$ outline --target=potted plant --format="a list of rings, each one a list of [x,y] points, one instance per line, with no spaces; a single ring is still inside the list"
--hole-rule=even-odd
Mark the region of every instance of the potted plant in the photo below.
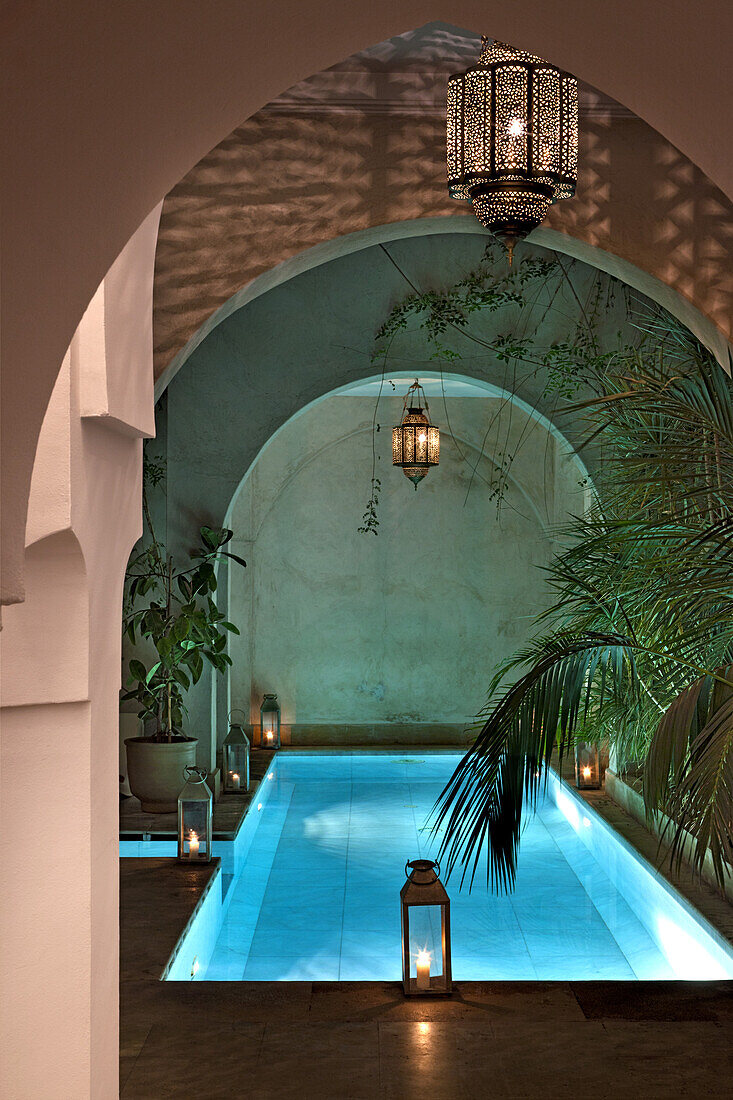
[[[223,549],[234,535],[231,529],[200,527],[200,545],[191,552],[192,565],[180,569],[156,538],[146,490],[163,480],[163,466],[146,460],[143,483],[143,509],[151,542],[130,560],[126,577],[126,596],[122,627],[130,644],[142,648],[129,662],[129,679],[122,700],[136,700],[139,716],[153,732],[125,740],[130,788],[145,812],[162,813],[175,811],[186,765],[195,763],[197,739],[186,736],[182,729],[185,693],[200,679],[206,661],[220,674],[233,662],[226,652],[227,632],[240,633],[220,612],[212,595],[216,590],[215,564],[226,556],[245,567],[245,560]]]

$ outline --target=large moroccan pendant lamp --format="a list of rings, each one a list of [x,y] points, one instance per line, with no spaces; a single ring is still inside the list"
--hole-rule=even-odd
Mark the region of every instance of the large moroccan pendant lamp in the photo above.
[[[536,56],[484,37],[478,65],[449,79],[447,93],[447,172],[450,197],[471,202],[478,220],[506,245],[511,265],[514,245],[542,223],[552,203],[575,194],[577,175],[578,121],[578,95],[576,78]]]
[[[405,475],[414,485],[416,489],[431,467],[439,464],[440,437],[439,428],[430,423],[428,403],[423,389],[417,378],[408,390],[403,403],[403,413],[400,425],[393,428],[392,439],[393,465],[401,467]],[[424,404],[426,412],[422,412]]]

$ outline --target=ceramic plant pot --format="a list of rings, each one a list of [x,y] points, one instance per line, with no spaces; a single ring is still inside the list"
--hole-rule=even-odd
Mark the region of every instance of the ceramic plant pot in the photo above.
[[[183,740],[162,743],[139,737],[125,739],[127,757],[129,785],[133,795],[140,800],[142,811],[152,813],[170,813],[176,811],[178,795],[185,783],[184,767],[195,764],[197,739]]]

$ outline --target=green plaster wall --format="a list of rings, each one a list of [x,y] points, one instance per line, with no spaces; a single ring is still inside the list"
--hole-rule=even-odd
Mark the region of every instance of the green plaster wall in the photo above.
[[[583,511],[582,470],[565,446],[525,412],[493,398],[447,397],[453,438],[445,429],[445,411],[439,401],[431,401],[432,418],[443,426],[440,464],[415,488],[391,462],[391,425],[400,421],[402,395],[382,398],[378,410],[377,471],[381,484],[379,535],[358,533],[371,478],[373,398],[331,396],[290,422],[266,448],[239,493],[231,516],[238,551],[251,568],[229,572],[229,615],[244,631],[229,647],[234,663],[230,697],[256,723],[263,691],[278,691],[287,734],[296,742],[453,741],[481,708],[493,668],[527,639],[534,614],[546,605],[548,594],[540,567],[550,559],[553,528],[572,511]],[[496,472],[491,456],[500,447],[519,448],[500,511],[487,486]]]
[[[258,297],[228,317],[204,339],[166,391],[159,443],[168,461],[166,531],[169,549],[185,556],[201,523],[223,524],[244,477],[264,447],[277,454],[277,431],[299,413],[293,424],[306,424],[304,409],[337,388],[373,375],[373,337],[392,305],[412,290],[450,286],[480,261],[486,241],[478,235],[445,234],[391,241],[387,252],[379,245],[323,264]],[[282,472],[284,489],[261,488],[259,506],[275,508],[249,552],[250,576],[262,575],[259,599],[264,599],[266,573],[261,562],[261,547],[282,552],[282,570],[323,591],[322,611],[311,614],[303,604],[291,622],[288,600],[280,600],[280,655],[275,663],[276,633],[255,657],[248,685],[242,654],[231,687],[201,683],[190,696],[190,730],[201,737],[203,754],[213,758],[213,743],[223,737],[229,701],[249,706],[268,678],[282,691],[289,721],[311,728],[312,722],[383,721],[400,714],[461,722],[474,711],[491,671],[485,647],[477,660],[474,648],[478,630],[450,628],[451,645],[465,646],[464,665],[476,665],[446,690],[431,686],[429,696],[419,703],[419,654],[410,673],[386,677],[400,640],[396,632],[385,645],[375,611],[369,629],[337,619],[338,605],[330,605],[339,575],[333,573],[334,556],[317,543],[319,530],[350,540],[369,493],[368,433],[355,436],[360,450],[345,462],[347,441],[337,443],[316,480],[291,448]],[[487,591],[499,605],[513,591],[518,594],[502,613],[486,620],[485,635],[501,630],[501,653],[509,650],[540,601],[540,580],[527,581],[539,554],[540,533],[506,517],[501,542],[479,487],[472,491],[466,509],[457,510],[463,475],[446,445],[440,475],[431,476],[416,495],[404,478],[404,492],[383,504],[383,531],[373,548],[341,541],[341,554],[352,557],[352,576],[363,578],[360,599],[365,600],[381,576],[394,577],[395,590],[405,585],[405,545],[394,542],[412,507],[417,499],[422,565],[434,581],[445,570],[439,613],[422,609],[416,619],[427,631],[449,622],[460,602],[450,596],[475,585],[477,615]],[[473,316],[469,333],[448,332],[446,339],[462,356],[454,371],[510,391],[558,425],[571,446],[583,438],[582,422],[563,412],[563,402],[545,390],[544,373],[499,362],[479,344],[497,333],[535,334],[539,346],[570,337],[596,274],[590,267],[564,259],[573,286],[564,286],[551,303],[541,290],[521,314],[511,309]],[[390,369],[417,373],[436,369],[417,327],[395,340]],[[601,316],[601,342],[611,348],[625,324],[624,289],[607,276]],[[299,659],[291,637],[303,638],[333,621],[332,634],[310,635],[320,657],[284,679],[283,666]],[[332,666],[337,637],[346,637],[360,664],[349,672]],[[535,453],[536,477],[545,482],[551,449]],[[470,532],[470,562],[462,572],[460,527]],[[375,597],[384,618],[391,592],[380,590]],[[497,461],[503,443],[496,438],[486,450]],[[591,450],[583,458],[592,474],[597,459]],[[326,472],[351,465],[347,479]],[[432,656],[426,672],[433,676],[438,657]],[[440,534],[437,543],[426,538],[426,529]],[[535,490],[526,480],[516,493]],[[222,576],[221,596],[226,597],[227,576]],[[524,244],[521,251],[548,252]],[[397,565],[388,558],[391,539]],[[515,572],[507,571],[506,559],[514,560]],[[231,615],[241,620],[235,600]],[[456,676],[449,667],[443,679]],[[290,513],[292,527],[281,518]]]

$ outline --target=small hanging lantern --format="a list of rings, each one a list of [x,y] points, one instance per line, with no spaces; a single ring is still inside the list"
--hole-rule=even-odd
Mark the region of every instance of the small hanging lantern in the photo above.
[[[578,790],[589,789],[600,789],[601,785],[600,751],[598,743],[577,742],[575,749],[575,770],[576,786]]]
[[[223,744],[223,775],[225,791],[248,791],[250,784],[250,743],[244,731],[243,722],[236,722],[232,720],[235,714],[240,714],[245,721],[247,716],[240,710],[234,710],[228,715],[229,727],[229,732]]]
[[[280,749],[280,732],[281,710],[277,700],[277,695],[273,693],[265,693],[260,710],[260,745],[265,748]]]
[[[578,100],[577,79],[538,57],[484,37],[478,65],[449,79],[447,93],[447,168],[449,196],[471,202],[478,220],[507,246],[510,265],[515,244],[543,222],[551,204],[575,194],[577,175],[578,129]]]
[[[431,468],[439,463],[440,437],[439,428],[430,423],[428,405],[424,390],[416,379],[408,390],[403,403],[403,412],[401,424],[392,429],[392,465],[401,467],[406,477],[413,482],[415,489]],[[425,405],[426,413],[422,412]]]
[[[178,796],[178,860],[185,862],[208,862],[212,857],[212,817],[213,801],[211,792],[206,783],[206,770],[195,766],[187,766],[184,770],[185,785]]]
[[[447,892],[439,879],[440,867],[435,861],[418,859],[407,863],[405,869],[407,880],[400,893],[401,903],[403,986],[405,994],[450,994],[452,990],[450,930],[450,902]]]

